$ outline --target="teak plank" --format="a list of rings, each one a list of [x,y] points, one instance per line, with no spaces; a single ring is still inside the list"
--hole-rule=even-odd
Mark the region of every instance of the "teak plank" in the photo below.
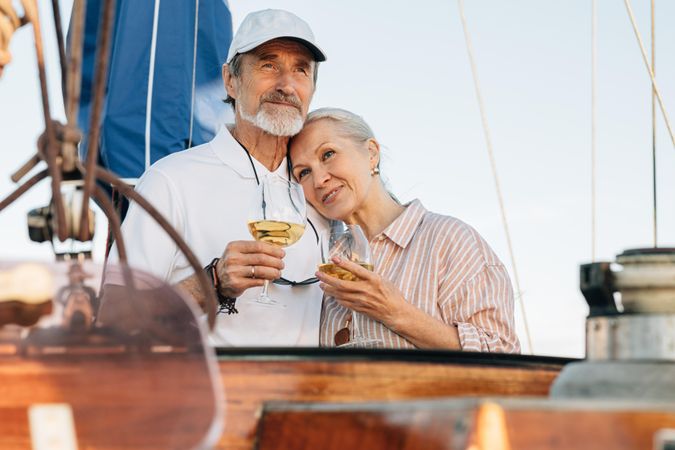
[[[262,415],[257,450],[299,450],[320,448],[326,450],[358,449],[417,450],[487,450],[480,442],[479,436],[492,436],[490,450],[506,449],[531,450],[547,449],[551,450],[642,449],[653,449],[655,434],[661,430],[675,428],[675,409],[662,403],[645,406],[616,405],[600,402],[550,400],[546,402],[521,400],[492,400],[501,408],[503,424],[495,424],[495,419],[484,421],[477,420],[481,407],[480,402],[454,399],[420,402],[405,402],[355,405],[321,404],[306,405],[294,404],[270,404]],[[504,441],[495,442],[495,435]]]

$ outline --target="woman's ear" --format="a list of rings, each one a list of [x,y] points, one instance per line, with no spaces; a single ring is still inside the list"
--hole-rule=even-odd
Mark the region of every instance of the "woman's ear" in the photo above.
[[[371,170],[379,166],[380,158],[380,146],[376,139],[372,138],[367,141],[368,147],[370,166]]]
[[[226,91],[229,96],[236,100],[237,96],[235,86],[236,79],[231,75],[228,64],[224,64],[222,67],[222,75]]]

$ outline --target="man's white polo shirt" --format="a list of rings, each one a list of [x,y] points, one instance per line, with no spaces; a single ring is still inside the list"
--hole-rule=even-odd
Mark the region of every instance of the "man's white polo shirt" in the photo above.
[[[257,186],[253,168],[244,150],[224,126],[211,142],[167,156],[150,167],[141,178],[136,188],[147,199],[167,218],[192,249],[203,266],[221,254],[231,240],[253,240],[247,228],[248,214]],[[275,308],[258,304],[252,301],[259,295],[261,288],[248,289],[235,303],[240,314],[218,314],[215,328],[211,335],[211,344],[219,346],[318,346],[322,292],[317,283],[305,286],[280,286],[270,283],[269,295],[284,304],[286,308]],[[136,204],[132,202],[122,227],[130,265],[174,284],[193,274],[193,270],[185,257],[164,231]],[[309,223],[300,241],[285,249],[283,277],[289,280],[301,281],[314,276],[320,256],[316,236]],[[308,215],[318,232],[326,228],[325,221],[308,206]],[[253,162],[259,178],[271,172],[254,158]],[[275,173],[284,177],[288,177],[285,159]],[[119,260],[114,246],[109,261],[113,263]]]

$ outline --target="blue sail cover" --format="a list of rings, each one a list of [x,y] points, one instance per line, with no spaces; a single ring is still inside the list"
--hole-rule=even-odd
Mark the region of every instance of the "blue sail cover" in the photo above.
[[[219,126],[232,118],[231,107],[223,102],[226,97],[221,75],[221,68],[226,58],[232,36],[232,22],[227,0],[117,0],[106,96],[101,122],[100,156],[102,164],[123,178],[138,178],[148,165],[169,154],[208,141],[215,135]],[[89,128],[97,37],[103,0],[87,0],[87,4],[82,75],[82,88],[78,124],[86,136],[80,146],[81,157],[85,159],[87,151],[86,134]],[[154,43],[154,68],[151,56],[153,49],[153,27],[157,27]],[[160,7],[155,17],[155,4]],[[145,121],[149,115],[149,126]]]

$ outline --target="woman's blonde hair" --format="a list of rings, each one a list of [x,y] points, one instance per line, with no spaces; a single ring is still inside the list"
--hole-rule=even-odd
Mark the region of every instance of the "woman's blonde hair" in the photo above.
[[[362,117],[349,111],[340,108],[328,107],[323,107],[309,113],[304,125],[305,127],[314,122],[324,119],[330,120],[336,124],[338,131],[345,137],[351,139],[356,142],[365,142],[371,139],[376,139],[374,133],[371,128]],[[380,179],[385,189],[388,193],[396,202],[400,204],[398,198],[392,193],[388,182],[380,174]],[[379,171],[380,167],[381,157],[377,166]],[[289,156],[289,166],[291,165]]]
[[[323,107],[309,113],[305,122],[304,127],[312,123],[323,119],[332,120],[336,125],[338,130],[343,136],[358,142],[365,142],[371,139],[375,139],[375,136],[371,128],[362,117],[349,111],[340,108],[328,107]]]

